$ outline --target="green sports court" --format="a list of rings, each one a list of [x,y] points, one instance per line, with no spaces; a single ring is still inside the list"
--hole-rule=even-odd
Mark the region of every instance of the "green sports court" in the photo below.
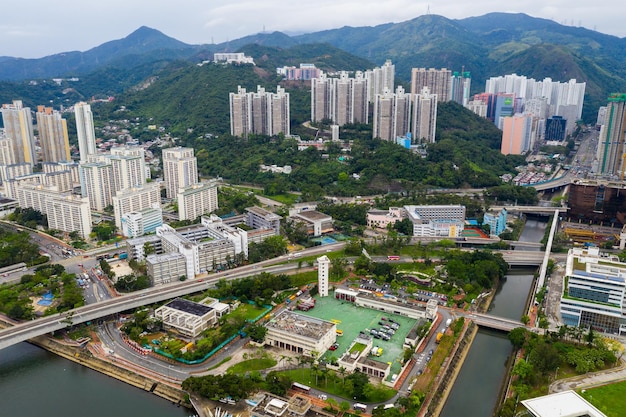
[[[399,328],[389,341],[373,338],[373,346],[382,347],[384,353],[379,357],[369,357],[380,362],[392,362],[390,375],[399,373],[403,351],[403,344],[406,336],[417,320],[406,317],[357,306],[349,302],[335,299],[332,292],[328,297],[315,296],[316,304],[314,308],[305,312],[300,311],[301,314],[335,322],[338,330],[343,332],[342,336],[337,335],[337,342],[339,346],[337,350],[324,352],[322,357],[327,360],[334,356],[338,359],[343,355],[361,331],[366,332],[369,336],[369,330],[374,328],[380,329],[379,321],[385,324],[386,319],[391,318],[401,326]]]

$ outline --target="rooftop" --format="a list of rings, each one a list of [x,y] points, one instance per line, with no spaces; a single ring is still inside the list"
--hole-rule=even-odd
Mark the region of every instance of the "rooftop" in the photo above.
[[[184,299],[180,298],[177,298],[166,304],[167,307],[171,308],[190,314],[200,317],[203,316],[213,310],[211,307]]]
[[[308,211],[303,211],[295,215],[297,217],[303,218],[307,220],[314,221],[318,221],[323,220],[332,219],[332,217],[328,215],[315,210],[306,210]]]
[[[316,318],[303,315],[291,311],[285,310],[266,324],[267,329],[274,329],[296,334],[313,339],[320,339],[322,336],[335,327],[334,323]]]
[[[535,398],[522,401],[522,404],[531,412],[533,416],[540,417],[606,417],[606,415],[597,409],[574,391],[566,391]]]

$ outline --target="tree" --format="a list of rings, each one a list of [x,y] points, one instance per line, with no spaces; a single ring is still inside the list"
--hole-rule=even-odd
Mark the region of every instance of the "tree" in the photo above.
[[[348,263],[346,259],[342,257],[332,258],[331,260],[330,277],[335,281],[339,281],[345,277],[347,273],[345,269]]]
[[[264,339],[267,332],[267,328],[264,326],[256,324],[249,326],[246,330],[247,334],[251,337],[252,340],[258,343],[262,343]]]

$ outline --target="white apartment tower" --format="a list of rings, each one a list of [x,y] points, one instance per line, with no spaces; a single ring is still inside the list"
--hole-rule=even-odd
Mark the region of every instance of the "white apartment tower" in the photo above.
[[[231,135],[235,136],[246,137],[251,133],[272,136],[282,133],[286,135],[290,135],[290,114],[289,93],[279,86],[277,86],[277,93],[266,92],[261,86],[257,86],[257,92],[247,93],[245,89],[238,85],[238,92],[229,94],[230,108]]]
[[[36,162],[35,145],[33,124],[31,110],[27,107],[23,107],[21,100],[14,100],[12,104],[3,104],[1,109],[4,128],[6,137],[11,141],[13,150],[12,155],[14,159],[13,163],[27,163],[33,166]]]
[[[97,152],[96,141],[93,119],[93,115],[89,104],[82,102],[75,104],[74,109],[80,157],[80,162],[83,163],[87,162],[88,155],[94,154]]]
[[[146,175],[145,152],[143,148],[139,146],[123,146],[111,148],[111,155],[106,158],[112,166],[114,185],[113,191],[118,191],[130,188],[142,187],[146,182]]]
[[[139,211],[161,205],[160,187],[158,183],[150,183],[138,188],[129,188],[118,191],[112,199],[116,227],[121,230],[122,226],[122,217],[127,213]]]
[[[329,258],[325,255],[317,258],[318,266],[318,292],[320,297],[327,297],[329,294],[329,279],[330,265],[331,263]]]
[[[394,91],[395,75],[395,65],[393,65],[391,60],[387,60],[383,66],[366,71],[365,75],[368,80],[368,100],[373,103],[377,94],[384,94],[385,91]]]
[[[90,163],[81,164],[80,170],[82,174],[83,188],[83,195],[88,198],[92,210],[101,211],[106,207],[112,203],[113,188],[114,184],[112,166],[104,162],[92,162]]]
[[[420,94],[415,94],[413,102],[412,138],[412,143],[416,144],[425,143],[434,143],[436,130],[437,108],[438,99],[436,94],[431,94],[429,87],[423,87]]]
[[[38,110],[36,114],[37,126],[42,153],[42,162],[52,162],[71,161],[69,142],[67,127],[67,121],[61,117],[61,113],[49,107],[42,106],[38,106]]]
[[[49,228],[69,232],[76,232],[84,238],[88,238],[91,232],[91,216],[90,207],[88,199],[75,196],[70,193],[60,193],[56,187],[37,184],[22,184],[17,187],[17,199],[20,207],[24,208],[29,207],[37,210],[46,215],[48,219]]]
[[[163,169],[164,180],[166,188],[166,194],[167,198],[175,198],[180,188],[185,188],[198,183],[198,174],[197,161],[192,148],[187,148],[178,147],[174,148],[164,149],[162,153]]]
[[[351,78],[347,72],[341,72],[338,78],[327,78],[324,74],[319,78],[311,80],[311,91],[312,95],[311,100],[311,115],[312,121],[317,122],[325,119],[329,119],[335,124],[340,126],[351,123],[368,123],[368,112],[369,108],[368,93],[368,80],[362,72],[357,71],[354,78]]]
[[[179,220],[194,220],[199,216],[213,212],[218,208],[217,185],[215,181],[193,184],[188,187],[180,189],[177,195],[178,210]]]
[[[424,87],[428,87],[432,93],[437,96],[438,101],[448,101],[451,99],[452,83],[452,74],[450,70],[443,68],[439,70],[432,68],[428,69],[424,68],[413,68],[411,76],[411,94],[414,96],[420,94],[423,90]]]
[[[396,137],[408,135],[409,131],[411,112],[411,95],[405,92],[400,85],[396,90],[395,94],[387,90],[382,94],[377,94],[374,100],[373,123],[373,138],[378,138],[388,141],[395,141]]]

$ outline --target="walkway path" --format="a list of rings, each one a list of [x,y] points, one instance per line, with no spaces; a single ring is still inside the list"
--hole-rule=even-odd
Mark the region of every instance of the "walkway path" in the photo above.
[[[589,388],[615,382],[626,381],[626,362],[622,361],[619,367],[606,371],[601,371],[565,379],[554,381],[549,387],[549,393],[554,393],[569,390],[574,390],[582,388]]]

